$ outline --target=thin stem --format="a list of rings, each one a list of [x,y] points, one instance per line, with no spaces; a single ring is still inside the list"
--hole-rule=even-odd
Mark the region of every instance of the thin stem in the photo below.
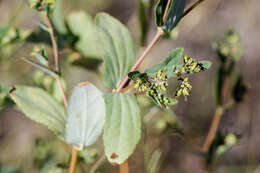
[[[220,106],[216,109],[215,114],[213,118],[212,124],[211,124],[209,132],[203,145],[202,150],[204,152],[208,152],[209,149],[216,135],[217,130],[222,116],[224,111],[222,107],[223,106]]]
[[[50,35],[51,36],[51,40],[53,48],[54,59],[55,63],[55,68],[56,72],[60,73],[59,72],[59,63],[58,52],[58,48],[56,40],[54,35],[54,31],[51,23],[47,13],[43,13],[45,14],[43,15],[47,26],[48,26]]]
[[[62,80],[61,80],[60,76],[57,75],[56,79],[58,83],[59,88],[62,94],[65,107],[69,106],[68,105],[68,100],[65,90],[63,86]]]
[[[158,29],[157,33],[151,42],[147,47],[140,57],[138,59],[134,66],[131,68],[130,72],[132,72],[136,70],[140,65],[143,61],[146,56],[156,43],[163,34],[163,31],[159,29]],[[128,76],[126,76],[117,89],[116,92],[120,92],[121,90],[127,82],[128,80]]]
[[[73,145],[72,152],[72,157],[70,163],[69,173],[74,173],[77,161],[78,152],[78,148],[74,146]]]
[[[58,85],[63,96],[63,99],[65,107],[67,107],[68,103],[68,101],[64,87],[62,81],[60,77],[59,61],[58,52],[58,48],[57,43],[55,37],[53,28],[47,13],[43,13],[43,14],[45,21],[45,22],[49,29],[49,32],[51,39],[53,50],[55,65],[55,71],[59,73],[56,78],[56,79],[58,83]]]
[[[129,173],[129,171],[128,160],[127,160],[122,164],[120,166],[120,173]]]
[[[196,2],[190,7],[186,10],[184,12],[182,16],[183,19],[187,14],[188,14],[199,5],[206,0],[199,0]]]
[[[168,0],[165,12],[163,18],[163,22],[165,22],[167,17],[167,15],[171,2],[171,0]]]

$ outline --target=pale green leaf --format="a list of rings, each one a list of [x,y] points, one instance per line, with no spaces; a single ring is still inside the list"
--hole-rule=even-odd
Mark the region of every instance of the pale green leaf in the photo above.
[[[63,14],[62,13],[63,3],[62,1],[64,0],[56,0],[55,7],[54,11],[51,14],[51,20],[55,28],[59,33],[63,34],[67,34],[67,30],[64,20]]]
[[[100,55],[97,49],[97,43],[96,38],[97,40],[97,34],[96,32],[94,23],[92,18],[87,13],[83,11],[78,11],[80,12],[75,12],[70,14],[67,18],[67,22],[68,26],[72,33],[73,34],[78,37],[78,41],[76,43],[75,48],[81,53],[82,53],[85,58],[101,59]]]
[[[65,110],[63,106],[61,105],[52,97],[46,92],[42,89],[34,87],[18,85],[11,89],[10,94],[11,97],[20,109],[25,115],[27,117],[32,120],[45,126],[57,135],[62,139],[64,139],[64,136],[66,120]]]
[[[70,98],[68,108],[68,112],[66,130],[66,139],[67,143],[75,145],[81,149],[85,146],[89,146],[93,144],[98,138],[101,135],[104,123],[105,117],[105,105],[103,96],[101,92],[93,85],[89,83],[84,83],[79,85],[74,89]]]
[[[105,67],[104,80],[106,85],[111,88],[117,88],[122,80],[126,77],[128,72],[135,62],[135,56],[133,42],[132,38],[127,28],[121,23],[116,19],[109,15],[104,13],[99,13],[96,18],[96,23],[98,31],[99,39],[99,49],[105,62]]]
[[[112,163],[122,164],[133,152],[140,139],[141,135],[141,125],[140,110],[136,98],[133,94],[129,94],[119,93],[117,94],[109,93],[105,96],[106,112],[106,116],[103,136],[105,148],[105,153],[109,161]]]

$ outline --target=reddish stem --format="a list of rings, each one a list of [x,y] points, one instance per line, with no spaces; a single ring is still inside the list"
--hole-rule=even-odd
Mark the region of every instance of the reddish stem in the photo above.
[[[132,72],[136,70],[140,65],[141,64],[148,53],[156,43],[162,35],[163,33],[164,32],[160,29],[159,28],[157,33],[151,42],[142,54],[138,59],[134,66],[131,68],[130,72]],[[121,90],[127,82],[128,80],[128,76],[126,76],[117,89],[116,92],[120,92]]]

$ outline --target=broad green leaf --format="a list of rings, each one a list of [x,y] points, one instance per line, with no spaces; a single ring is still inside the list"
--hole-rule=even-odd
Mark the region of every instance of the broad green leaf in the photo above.
[[[135,57],[133,41],[131,36],[127,28],[121,23],[116,19],[109,15],[104,13],[99,13],[96,18],[96,22],[99,38],[99,49],[105,62],[105,67],[104,80],[106,85],[111,88],[117,88],[120,83],[127,75],[130,69],[135,63]]]
[[[165,60],[158,64],[157,64],[150,68],[145,71],[148,75],[153,75],[160,70],[170,73],[174,71],[177,66],[178,65],[179,65],[184,55],[184,49],[182,48],[176,48],[171,52]]]
[[[98,138],[101,135],[104,123],[105,117],[105,105],[103,96],[101,92],[93,85],[87,82],[78,85],[73,91],[69,101],[68,110],[67,122],[66,129],[66,139],[67,143],[75,145],[81,149],[85,146],[87,147],[93,144]]]
[[[75,47],[78,51],[82,53],[85,58],[101,59],[100,55],[97,49],[97,43],[96,38],[97,40],[97,34],[96,32],[94,23],[92,18],[86,13],[82,11],[78,12],[75,12],[70,14],[67,18],[67,23],[69,28],[74,35],[78,37],[78,41],[76,43]]]
[[[30,119],[45,126],[57,135],[62,139],[64,139],[64,134],[65,130],[66,120],[65,110],[63,106],[58,103],[55,99],[42,89],[34,87],[18,85],[11,89],[10,94],[11,97],[23,113]]]
[[[67,33],[67,29],[65,24],[64,19],[62,12],[62,8],[63,4],[62,1],[64,0],[56,0],[55,7],[54,11],[51,14],[51,19],[54,26],[57,31],[62,34],[66,34]]]
[[[162,28],[165,33],[169,33],[170,32],[176,27],[180,20],[181,20],[186,3],[186,0],[170,0],[172,1],[168,10],[167,15],[165,22],[163,22],[163,18],[166,8],[168,0],[159,0],[155,8],[155,20],[158,27],[162,27]]]
[[[109,93],[105,95],[106,112],[106,116],[103,136],[105,148],[105,153],[109,161],[112,163],[122,164],[133,152],[140,139],[141,135],[141,125],[140,110],[136,98],[133,94],[129,94],[119,93],[117,94]]]

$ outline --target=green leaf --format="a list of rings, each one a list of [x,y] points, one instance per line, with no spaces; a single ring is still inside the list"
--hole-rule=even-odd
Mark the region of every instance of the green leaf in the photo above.
[[[96,23],[98,31],[99,39],[99,47],[105,62],[105,67],[104,80],[106,85],[111,88],[117,88],[122,80],[127,76],[127,74],[135,62],[135,57],[133,41],[131,36],[127,28],[121,23],[116,19],[109,15],[104,13],[99,13],[96,18]]]
[[[186,0],[170,0],[172,1],[170,5],[169,9],[167,13],[166,21],[164,22],[163,23],[163,18],[166,8],[168,0],[159,0],[155,8],[155,18],[156,24],[158,27],[162,27],[163,31],[166,33],[168,33],[172,31],[177,25],[181,19],[183,14],[186,3]]]
[[[167,4],[168,0],[158,0],[156,5],[155,8],[155,16],[154,14],[155,18],[155,22],[158,27],[164,26],[163,25],[163,18]]]
[[[138,19],[141,33],[140,40],[141,46],[144,46],[146,42],[147,36],[149,25],[149,19],[151,11],[152,7],[151,9],[152,4],[152,0],[138,0]]]
[[[140,110],[136,98],[133,94],[129,94],[119,93],[117,94],[109,93],[105,95],[106,112],[106,116],[103,136],[105,148],[105,152],[108,160],[112,163],[122,164],[133,152],[140,139],[141,135],[141,125]]]
[[[87,58],[97,59],[101,59],[100,55],[97,49],[97,34],[95,28],[95,26],[92,18],[86,13],[82,11],[78,12],[75,12],[70,14],[67,18],[67,23],[69,28],[72,33],[73,34],[78,37],[78,41],[77,41],[75,46],[76,50],[83,54],[84,57]]]
[[[16,86],[10,90],[10,95],[11,97],[20,109],[25,115],[27,117],[32,120],[45,126],[50,130],[53,132],[62,139],[64,139],[64,135],[66,120],[65,110],[63,106],[61,105],[52,97],[46,92],[42,89],[34,87],[32,87],[26,86],[18,85]]]
[[[171,52],[165,60],[158,64],[157,64],[150,68],[145,71],[148,75],[153,75],[160,70],[165,71],[163,72],[168,72],[169,74],[174,71],[178,64],[180,64],[181,61],[184,56],[184,49],[182,48],[176,48]]]
[[[26,62],[39,70],[40,70],[49,75],[55,78],[56,76],[57,78],[57,74],[48,68],[44,66],[37,64],[30,60],[25,58],[22,58],[22,60],[24,60]]]
[[[73,91],[69,101],[67,122],[66,129],[66,139],[67,143],[75,145],[81,149],[85,146],[87,147],[93,144],[98,138],[101,135],[105,119],[105,106],[104,99],[101,92],[93,85],[87,82],[78,85]]]
[[[209,69],[211,67],[212,63],[212,62],[204,60],[205,61],[199,61],[200,65],[201,63],[203,68],[204,70],[204,71]]]
[[[42,65],[47,67],[48,65],[48,59],[45,57],[44,57],[41,55],[37,53],[35,53],[34,56],[38,61],[38,62],[42,64]]]
[[[59,33],[63,34],[67,34],[67,29],[65,24],[64,19],[62,12],[62,7],[63,5],[62,0],[56,0],[55,7],[54,11],[51,14],[51,20],[55,28]]]

